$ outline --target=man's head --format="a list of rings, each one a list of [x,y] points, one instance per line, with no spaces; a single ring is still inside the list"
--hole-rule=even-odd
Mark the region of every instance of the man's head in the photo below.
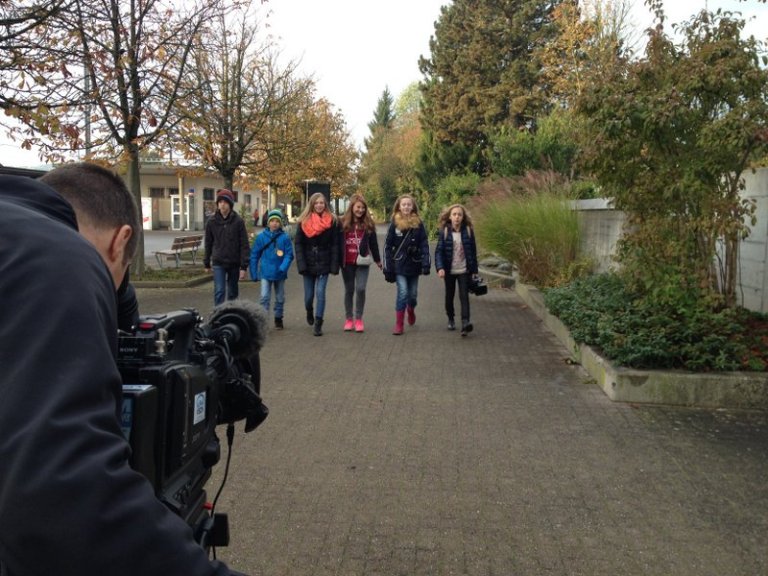
[[[137,248],[141,225],[139,213],[135,202],[122,179],[112,171],[95,164],[80,162],[61,166],[45,174],[39,179],[54,189],[72,205],[76,215],[80,233],[95,246],[110,270],[116,287],[120,285]]]
[[[226,189],[221,189],[217,191],[216,198],[217,206],[222,215],[226,218],[232,210],[234,205],[234,194],[230,190]]]

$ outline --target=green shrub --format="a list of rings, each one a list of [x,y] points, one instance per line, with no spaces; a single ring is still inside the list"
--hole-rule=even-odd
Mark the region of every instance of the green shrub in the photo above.
[[[578,280],[568,285],[544,290],[544,299],[548,310],[566,325],[577,342],[594,347],[617,365],[634,368],[684,369],[696,371],[729,371],[738,370],[765,371],[768,366],[768,315],[753,313],[742,308],[727,308],[713,310],[704,298],[697,304],[678,306],[633,292],[618,274],[601,274]]]

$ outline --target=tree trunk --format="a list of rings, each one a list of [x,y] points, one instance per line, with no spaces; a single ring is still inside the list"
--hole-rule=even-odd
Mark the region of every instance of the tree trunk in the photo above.
[[[139,240],[131,267],[133,277],[141,277],[144,273],[145,268],[143,224],[144,218],[142,211],[139,152],[137,147],[130,145],[125,147],[125,152],[128,158],[127,173],[126,179],[128,187],[132,194],[136,202],[140,219]]]

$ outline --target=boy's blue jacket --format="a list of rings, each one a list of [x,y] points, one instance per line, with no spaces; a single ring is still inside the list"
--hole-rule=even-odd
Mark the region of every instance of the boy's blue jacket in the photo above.
[[[293,244],[287,234],[281,228],[274,232],[265,228],[255,239],[251,250],[250,261],[250,276],[253,281],[258,281],[262,279],[270,281],[283,280],[287,278],[287,273],[294,258]],[[278,255],[278,251],[282,251],[282,255]]]

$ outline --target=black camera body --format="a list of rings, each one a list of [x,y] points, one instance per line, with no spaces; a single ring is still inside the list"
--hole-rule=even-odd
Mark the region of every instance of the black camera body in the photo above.
[[[214,312],[206,325],[196,310],[186,309],[157,315],[143,316],[133,333],[120,335],[118,339],[118,365],[123,381],[122,427],[131,447],[130,465],[150,481],[158,498],[192,527],[196,538],[204,547],[228,545],[227,516],[213,513],[208,504],[204,487],[220,457],[220,442],[216,432],[216,426],[246,420],[245,431],[250,432],[266,418],[268,411],[260,397],[260,372],[258,351],[266,334],[266,322],[260,309],[246,305],[222,307]]]
[[[472,276],[468,284],[468,292],[474,294],[478,296],[484,295],[488,293],[488,286],[485,280],[481,277],[477,276]]]

